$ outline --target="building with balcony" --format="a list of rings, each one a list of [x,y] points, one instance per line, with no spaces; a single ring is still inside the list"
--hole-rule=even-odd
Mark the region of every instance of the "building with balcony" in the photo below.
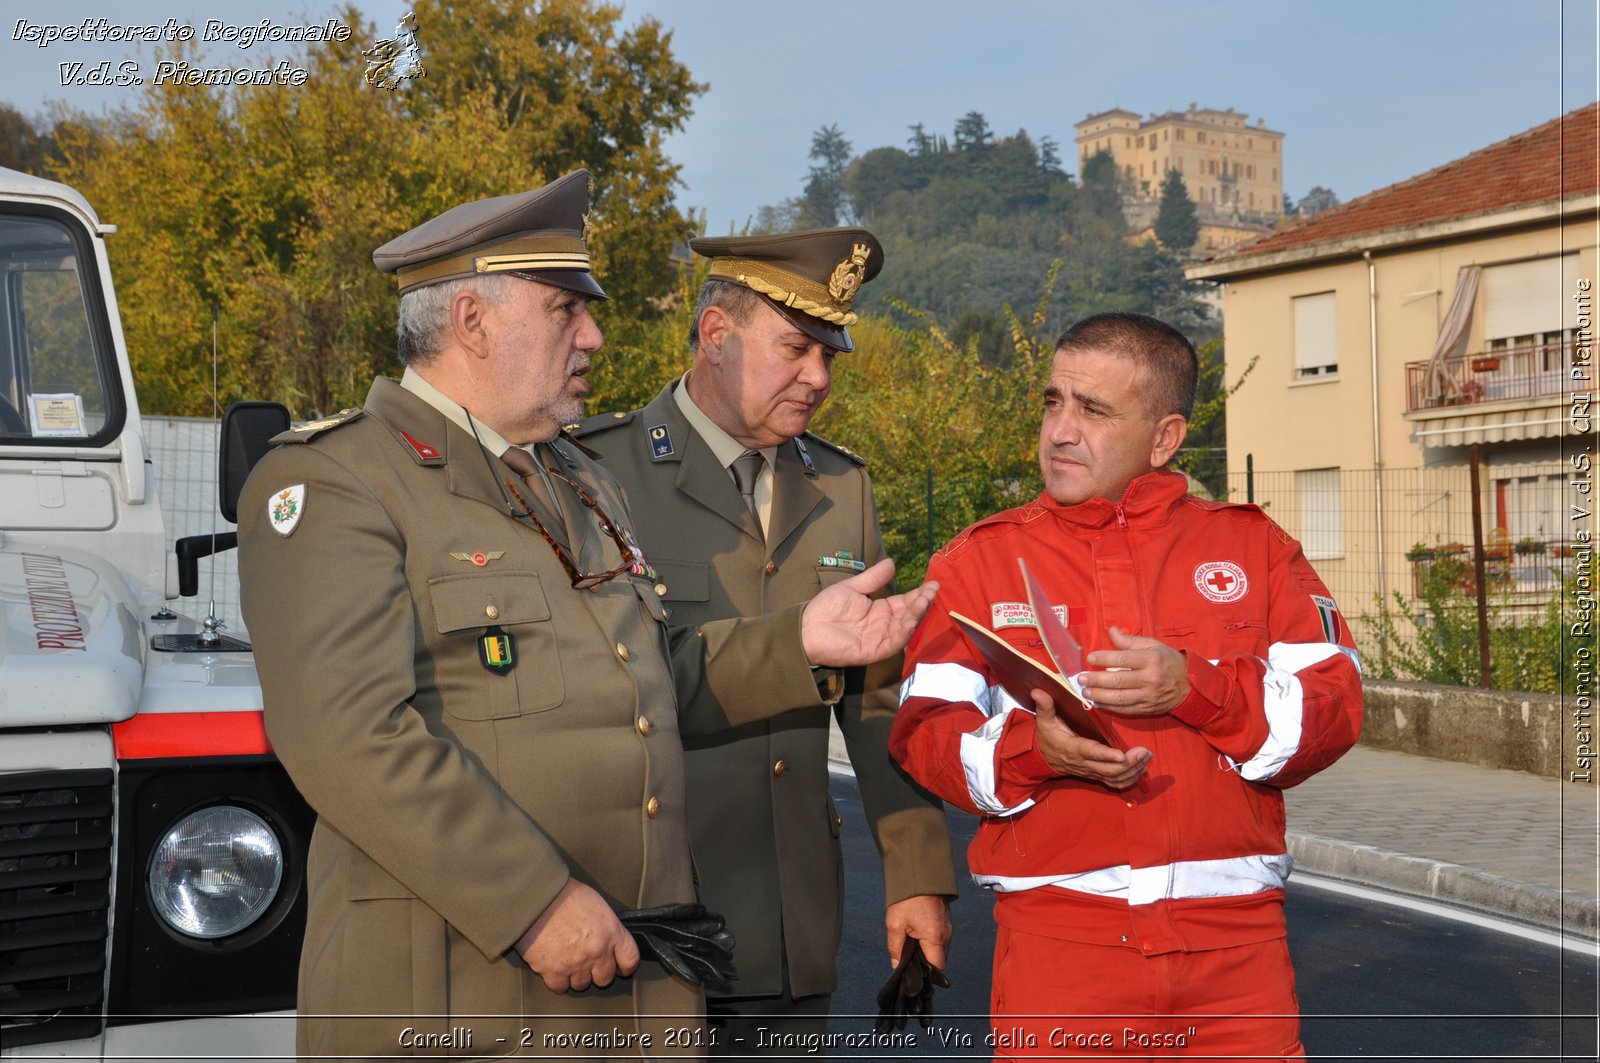
[[[1592,329],[1600,213],[1600,105],[1592,105],[1213,257],[1187,272],[1221,286],[1229,380],[1256,358],[1253,374],[1228,402],[1228,467],[1293,472],[1296,487],[1274,515],[1302,539],[1319,568],[1335,574],[1356,556],[1376,553],[1379,588],[1405,586],[1407,556],[1463,535],[1435,523],[1451,500],[1471,499],[1469,467],[1478,462],[1480,541],[1486,554],[1558,557],[1572,531],[1573,457],[1594,451]],[[1350,511],[1351,469],[1372,482],[1374,502]],[[1416,481],[1398,475],[1403,469],[1427,474]]]
[[[1140,117],[1136,113],[1118,108],[1092,115],[1075,125],[1079,168],[1100,150],[1109,153],[1119,169],[1126,191],[1124,207],[1131,229],[1138,231],[1152,225],[1159,205],[1161,184],[1169,168],[1179,171],[1197,208],[1201,229],[1195,250],[1204,254],[1268,232],[1283,214],[1283,133],[1266,128],[1262,118],[1249,125],[1247,114],[1199,107],[1191,102],[1187,111]]]

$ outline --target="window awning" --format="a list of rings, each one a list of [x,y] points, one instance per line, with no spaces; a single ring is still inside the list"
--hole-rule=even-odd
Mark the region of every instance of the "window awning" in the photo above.
[[[1568,404],[1560,396],[1533,400],[1412,411],[1405,416],[1413,424],[1411,441],[1426,447],[1446,447],[1552,438],[1583,434],[1570,423]]]

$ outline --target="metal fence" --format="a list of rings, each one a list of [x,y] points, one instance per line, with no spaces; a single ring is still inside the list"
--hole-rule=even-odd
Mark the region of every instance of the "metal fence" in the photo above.
[[[1255,502],[1301,543],[1315,568],[1346,611],[1355,615],[1397,594],[1420,597],[1430,575],[1450,572],[1463,595],[1476,596],[1478,559],[1483,558],[1483,590],[1492,594],[1504,620],[1542,607],[1573,571],[1573,543],[1569,537],[1570,469],[1557,462],[1482,466],[1479,477],[1478,514],[1475,524],[1471,470],[1467,465],[1435,468],[1231,472],[1228,478],[1230,500]]]

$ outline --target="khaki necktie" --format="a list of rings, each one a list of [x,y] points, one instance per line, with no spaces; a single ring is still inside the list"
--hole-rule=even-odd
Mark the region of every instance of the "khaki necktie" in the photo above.
[[[533,455],[521,447],[512,446],[501,456],[501,460],[520,475],[538,503],[544,507],[548,515],[561,515],[562,511],[555,503],[545,473]]]
[[[746,508],[755,519],[757,528],[764,535],[760,514],[754,495],[755,487],[764,463],[764,457],[757,451],[745,451],[731,464],[731,469]]]

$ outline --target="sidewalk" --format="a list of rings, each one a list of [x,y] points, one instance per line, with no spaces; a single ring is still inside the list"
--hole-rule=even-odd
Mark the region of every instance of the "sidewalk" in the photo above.
[[[1289,846],[1297,872],[1353,882],[1477,909],[1591,940],[1600,935],[1600,786],[1559,782],[1520,772],[1487,768],[1358,746],[1331,768],[1286,793]],[[840,764],[849,763],[836,729],[829,755]]]
[[[1590,939],[1597,937],[1600,847],[1600,788],[1587,784],[1563,783],[1520,772],[1492,769],[1358,746],[1331,768],[1286,793],[1290,846],[1296,870],[1468,906]]]

